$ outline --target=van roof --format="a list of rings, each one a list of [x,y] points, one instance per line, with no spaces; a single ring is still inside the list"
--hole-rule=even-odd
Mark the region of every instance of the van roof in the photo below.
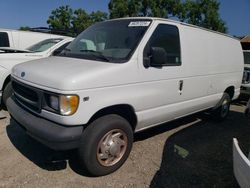
[[[228,34],[223,33],[209,29],[205,28],[190,24],[183,22],[178,21],[176,20],[163,18],[155,17],[126,17],[124,18],[119,18],[110,20],[106,20],[109,21],[116,20],[131,19],[131,20],[136,19],[142,19],[155,21],[159,20],[157,21],[162,21],[171,22],[177,24],[183,25],[196,28],[204,30],[215,33],[225,36],[232,38],[239,41],[240,39],[235,37]]]

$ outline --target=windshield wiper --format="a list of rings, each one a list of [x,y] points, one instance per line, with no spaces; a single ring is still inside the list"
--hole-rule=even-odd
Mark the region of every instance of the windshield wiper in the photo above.
[[[92,50],[80,50],[80,52],[84,52],[91,53],[96,57],[105,61],[110,62],[110,59],[109,59],[100,52]]]

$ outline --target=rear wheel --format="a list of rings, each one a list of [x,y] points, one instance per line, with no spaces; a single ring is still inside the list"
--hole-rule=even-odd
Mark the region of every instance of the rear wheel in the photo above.
[[[112,173],[116,170],[121,167],[128,157],[132,147],[133,139],[133,132],[131,127],[127,120],[115,114],[111,114],[99,118],[90,124],[83,133],[78,151],[80,161],[84,169],[88,171],[90,175],[97,176],[101,176]]]
[[[228,115],[230,111],[230,107],[231,99],[228,93],[224,93],[221,99],[217,108],[212,111],[212,113],[215,119],[219,121],[221,121],[225,119]]]

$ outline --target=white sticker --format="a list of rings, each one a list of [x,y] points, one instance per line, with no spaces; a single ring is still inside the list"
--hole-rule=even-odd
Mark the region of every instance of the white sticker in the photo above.
[[[150,25],[150,21],[133,21],[135,22],[130,22],[128,26],[129,27],[146,27]]]

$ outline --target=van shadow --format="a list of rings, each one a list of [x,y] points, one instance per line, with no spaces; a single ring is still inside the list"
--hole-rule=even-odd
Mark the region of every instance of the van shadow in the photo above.
[[[161,164],[160,168],[152,179],[150,187],[153,188],[159,188],[164,187],[171,188],[194,187],[239,187],[233,173],[232,145],[232,141],[234,137],[238,138],[241,149],[247,155],[250,148],[250,119],[245,117],[243,113],[231,111],[228,119],[220,123],[216,123],[212,121],[203,120],[195,124],[176,133],[166,140],[163,151]]]
[[[201,113],[196,114],[171,122],[150,129],[135,135],[135,142],[143,140],[195,121],[198,119],[202,120],[172,135],[166,142],[163,151],[161,167],[152,179],[150,188],[166,187],[170,188],[179,187],[238,187],[236,180],[234,178],[232,166],[232,138],[236,137],[239,141],[241,148],[246,154],[250,148],[250,119],[248,119],[241,113],[231,111],[227,120],[221,123],[214,123],[207,114]],[[28,159],[41,168],[50,171],[58,171],[66,169],[68,165],[75,173],[83,176],[92,177],[80,166],[75,150],[61,152],[52,150],[38,142],[26,134],[24,130],[12,119],[6,129],[8,137],[17,150],[21,153]]]
[[[11,118],[10,120],[10,124],[6,127],[6,131],[9,138],[11,142],[19,152],[23,155],[28,159],[41,168],[45,170],[52,171],[58,171],[63,170],[67,168],[69,165],[71,169],[78,174],[89,177],[88,176],[90,175],[83,169],[82,169],[76,154],[76,150],[62,151],[56,151],[49,148],[43,145],[34,139],[27,135],[25,131]]]

